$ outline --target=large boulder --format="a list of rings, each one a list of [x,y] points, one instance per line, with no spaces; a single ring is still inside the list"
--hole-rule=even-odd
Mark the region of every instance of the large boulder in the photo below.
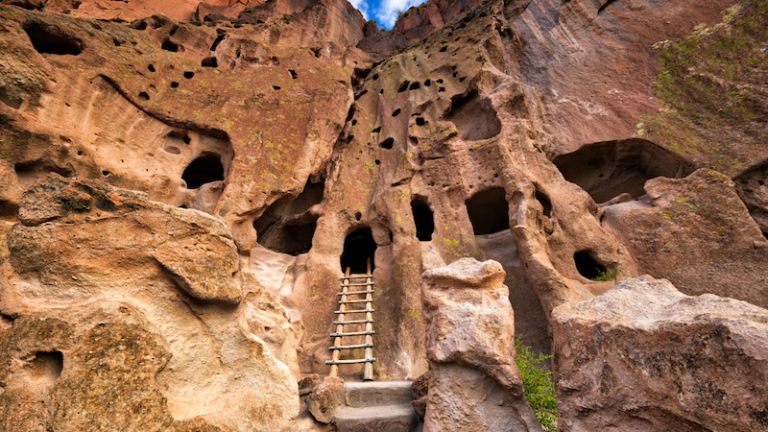
[[[762,307],[768,307],[768,296],[765,289],[768,278],[768,243],[737,193],[734,183],[728,176],[709,169],[699,169],[687,177],[678,179],[660,177],[647,181],[644,187],[648,197],[637,201],[632,200],[604,207],[602,218],[603,223],[630,251],[644,271],[656,277],[669,279],[681,292],[690,295],[709,293],[746,301]]]
[[[540,431],[541,429],[523,395],[522,381],[514,361],[514,327],[513,312],[508,299],[508,289],[503,284],[505,274],[500,264],[494,261],[479,262],[472,258],[463,258],[449,265],[424,272],[422,276],[422,297],[427,325],[426,350],[430,366],[429,385],[423,431]]]
[[[564,304],[554,310],[555,374],[561,430],[568,432],[593,431],[719,431],[768,431],[768,319],[768,310],[740,301],[707,294],[694,297],[681,294],[669,281],[643,276],[623,281],[605,294],[585,302]]]
[[[230,231],[222,222],[200,211],[180,209],[147,200],[145,194],[52,175],[23,194],[18,223],[7,233],[8,255],[0,267],[0,340],[0,429],[21,431],[54,430],[60,431],[163,430],[279,431],[288,428],[299,411],[295,373],[297,369],[293,331],[284,310],[253,280],[240,274],[240,259]]]

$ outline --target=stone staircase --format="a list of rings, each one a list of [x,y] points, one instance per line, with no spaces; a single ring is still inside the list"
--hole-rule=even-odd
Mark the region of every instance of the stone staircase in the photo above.
[[[421,427],[419,420],[412,406],[411,381],[386,381],[382,382],[344,382],[344,405],[336,408],[333,422],[339,432],[403,432],[420,431]]]

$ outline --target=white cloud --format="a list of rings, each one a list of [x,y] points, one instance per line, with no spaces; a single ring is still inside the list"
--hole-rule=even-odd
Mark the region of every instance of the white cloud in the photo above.
[[[376,12],[376,16],[381,23],[388,28],[391,28],[395,23],[398,17],[399,12],[404,11],[413,6],[415,6],[424,2],[424,0],[382,0],[379,8]]]
[[[369,8],[367,3],[366,0],[348,0],[352,5],[360,11],[366,20],[370,19],[369,16]]]

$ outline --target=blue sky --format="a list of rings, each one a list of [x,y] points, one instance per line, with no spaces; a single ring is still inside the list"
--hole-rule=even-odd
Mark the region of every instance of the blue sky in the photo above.
[[[380,28],[391,29],[397,19],[399,11],[404,11],[411,7],[422,3],[426,0],[349,0],[352,5],[362,12],[366,19],[372,19],[376,21]]]

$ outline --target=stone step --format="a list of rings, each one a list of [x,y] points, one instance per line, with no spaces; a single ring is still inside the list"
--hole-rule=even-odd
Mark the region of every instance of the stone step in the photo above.
[[[341,407],[336,410],[334,417],[334,423],[338,432],[408,432],[415,431],[419,425],[418,418],[410,403],[406,404],[394,405],[385,405],[369,407]]]
[[[410,405],[412,400],[411,387],[413,381],[376,381],[372,382],[344,382],[345,394],[345,404],[349,407],[355,408],[364,407],[371,407],[384,405],[388,406],[393,405]]]

